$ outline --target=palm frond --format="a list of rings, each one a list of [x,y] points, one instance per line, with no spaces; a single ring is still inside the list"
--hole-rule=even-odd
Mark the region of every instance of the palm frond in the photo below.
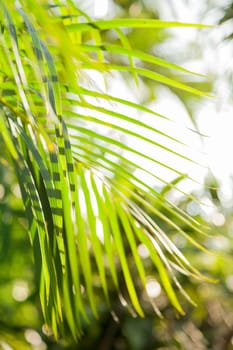
[[[188,298],[177,279],[174,269],[197,278],[204,278],[187,260],[165,233],[160,222],[178,232],[199,248],[204,249],[182,229],[183,224],[197,232],[202,232],[201,225],[168,200],[164,195],[168,189],[176,189],[179,181],[169,182],[143,164],[153,163],[178,175],[178,179],[189,178],[183,172],[158,159],[156,155],[159,149],[187,162],[194,162],[189,157],[167,145],[167,141],[184,146],[181,142],[165,132],[133,116],[111,109],[111,103],[123,105],[156,118],[166,118],[158,113],[134,102],[104,93],[97,86],[85,83],[89,69],[105,73],[105,80],[112,71],[131,73],[136,81],[140,76],[202,96],[206,94],[183,83],[171,79],[156,72],[156,65],[188,74],[192,72],[161,59],[133,49],[121,28],[156,28],[203,26],[183,23],[136,19],[118,19],[94,22],[70,1],[64,6],[58,0],[53,7],[37,0],[36,10],[34,1],[28,0],[14,5],[1,1],[1,24],[0,45],[1,49],[0,92],[1,133],[11,156],[18,178],[30,228],[30,239],[36,255],[41,257],[34,262],[39,265],[41,273],[40,294],[42,308],[46,322],[52,328],[55,335],[64,334],[67,326],[75,339],[81,336],[83,323],[89,321],[92,313],[97,318],[99,313],[98,303],[103,297],[111,308],[110,292],[116,288],[123,301],[140,316],[144,315],[138,290],[138,280],[142,287],[146,288],[147,271],[137,249],[140,242],[146,246],[164,289],[175,308],[182,314],[183,310],[176,294],[176,287]],[[165,187],[161,194],[136,174],[134,170],[140,170],[160,181]],[[103,41],[102,31],[114,30],[120,38],[121,46],[111,45]],[[105,56],[105,52],[128,57],[128,65],[112,64]],[[135,143],[142,145],[139,150],[125,143],[119,136],[134,137]],[[154,64],[154,70],[146,70],[135,63],[135,58]],[[138,275],[137,279],[132,276],[128,256],[132,256]],[[154,148],[154,156],[148,155],[143,149],[145,143]],[[123,276],[124,289],[119,280],[119,273]],[[173,222],[170,216],[176,217],[180,225]],[[118,137],[111,136],[110,131],[115,131]],[[144,136],[145,129],[150,133],[150,137]],[[103,106],[98,100],[105,101]]]

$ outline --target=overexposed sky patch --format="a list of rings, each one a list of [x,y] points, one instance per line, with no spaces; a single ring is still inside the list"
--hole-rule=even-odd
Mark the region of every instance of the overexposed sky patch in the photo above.
[[[104,17],[108,14],[109,6],[109,0],[95,0],[94,3],[94,17],[99,18]]]
[[[130,146],[138,150],[142,149],[150,156],[154,156],[156,151],[156,158],[188,174],[199,182],[205,177],[209,168],[223,183],[233,175],[233,164],[231,152],[233,148],[233,109],[229,102],[229,86],[226,81],[225,76],[231,68],[231,59],[233,52],[233,46],[223,41],[224,36],[231,30],[232,26],[227,23],[225,25],[203,30],[177,28],[171,29],[173,37],[167,42],[155,48],[155,53],[167,57],[172,61],[181,64],[190,69],[217,78],[215,86],[215,98],[201,101],[196,113],[197,121],[201,132],[208,136],[202,140],[194,133],[189,130],[193,128],[187,112],[181,102],[166,87],[158,90],[157,99],[149,107],[160,113],[170,117],[175,121],[169,124],[157,118],[141,114],[119,105],[113,107],[120,113],[134,113],[135,118],[148,122],[152,125],[183,141],[189,147],[181,147],[166,139],[166,145],[177,151],[189,156],[205,165],[201,168],[191,163],[188,163],[163,150],[154,148],[142,142],[141,144],[135,143],[135,139],[129,137],[125,140]],[[166,20],[197,23],[216,24],[222,15],[221,8],[229,4],[229,0],[212,0],[210,4],[207,0],[200,1],[192,0],[185,1],[167,0],[144,0],[144,3],[159,12],[161,19]],[[113,75],[110,84],[110,94],[136,101],[138,92],[134,90],[119,76]],[[113,2],[106,0],[92,0],[95,18],[113,17],[112,9]],[[144,161],[142,165],[147,167],[149,171],[156,173],[167,181],[171,181],[174,174],[161,166]],[[96,76],[97,85],[102,85],[101,89],[105,89],[104,83],[100,83],[102,78]],[[185,55],[189,49],[194,50],[188,59]],[[161,136],[156,135],[156,140],[160,142],[164,141]],[[144,130],[145,137],[151,137],[150,133]],[[200,51],[195,53],[195,45],[199,46]],[[132,160],[139,161],[137,157],[131,154]],[[154,181],[150,176],[143,174],[148,177],[148,182]]]

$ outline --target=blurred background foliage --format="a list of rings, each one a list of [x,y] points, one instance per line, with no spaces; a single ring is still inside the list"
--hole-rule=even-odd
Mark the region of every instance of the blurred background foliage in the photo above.
[[[154,302],[163,313],[163,318],[155,315],[145,295],[140,296],[147,316],[143,319],[131,317],[120,303],[116,294],[112,293],[111,298],[115,314],[110,314],[106,311],[106,305],[101,305],[102,311],[100,319],[94,320],[85,328],[84,335],[79,344],[67,341],[55,341],[48,330],[41,326],[43,322],[39,303],[37,274],[34,269],[32,253],[27,233],[27,224],[14,172],[6,158],[3,140],[0,139],[1,156],[0,161],[0,296],[0,349],[5,350],[17,349],[24,350],[68,349],[131,350],[176,350],[180,349],[191,350],[228,350],[233,349],[233,266],[232,261],[233,239],[233,179],[230,179],[227,191],[222,189],[221,180],[210,174],[206,177],[204,186],[193,193],[201,202],[196,202],[186,197],[173,198],[173,191],[168,188],[158,190],[170,199],[175,200],[180,207],[201,222],[209,224],[210,228],[207,235],[198,237],[198,241],[214,253],[207,253],[190,246],[185,238],[180,236],[164,227],[163,228],[196,268],[219,281],[215,283],[191,282],[183,276],[180,281],[197,306],[195,307],[182,299],[186,315],[178,318],[177,313],[171,306],[156,280],[156,273],[147,258],[147,252],[142,245],[138,248],[145,264],[151,273],[151,287],[149,293]],[[208,39],[200,37],[199,32],[189,40],[177,42],[177,37],[170,31],[159,30],[159,31],[135,29],[128,33],[129,44],[133,47],[151,53],[156,53],[173,62],[190,68],[193,61],[202,61],[207,68],[206,72],[209,78],[204,83],[196,80],[191,83],[201,89],[208,91],[217,91],[218,83],[224,79],[224,83],[232,92],[232,70],[223,75],[209,70],[205,57],[209,48],[204,46]],[[182,16],[182,10],[176,7],[177,2],[172,0],[152,1],[115,0],[111,4],[111,16],[122,17],[133,17],[169,19],[187,19]],[[233,2],[225,3],[203,0],[197,10],[193,8],[195,2],[182,0],[179,1],[190,10],[198,13],[197,23],[213,18],[212,23],[220,25],[218,30],[232,22],[233,14]],[[197,107],[202,103],[200,99],[174,90],[189,114],[194,125],[198,128]],[[139,103],[146,104],[156,99],[158,87],[146,80],[137,93]],[[233,48],[232,31],[226,30],[220,38],[227,41],[227,45]],[[106,31],[105,35],[113,42],[116,40],[111,31]],[[89,9],[94,5],[90,2]],[[117,59],[111,55],[111,60]],[[218,46],[215,50],[222,50]],[[169,75],[175,74],[171,70]],[[132,84],[129,80],[125,84]]]

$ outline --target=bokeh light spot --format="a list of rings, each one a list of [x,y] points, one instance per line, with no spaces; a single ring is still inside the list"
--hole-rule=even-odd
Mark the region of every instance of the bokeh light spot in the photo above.
[[[15,300],[20,302],[25,301],[28,297],[29,293],[29,289],[28,284],[26,281],[20,280],[16,280],[13,286],[12,293],[12,295]]]
[[[161,287],[159,283],[154,279],[148,279],[147,283],[146,284],[146,291],[149,297],[154,298],[158,297],[160,295],[161,291]]]

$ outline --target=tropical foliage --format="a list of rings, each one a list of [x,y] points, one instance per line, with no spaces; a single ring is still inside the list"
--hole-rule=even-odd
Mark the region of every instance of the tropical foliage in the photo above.
[[[111,295],[115,290],[121,304],[132,313],[143,317],[142,299],[137,292],[140,287],[146,289],[149,275],[155,275],[172,304],[180,314],[185,313],[177,296],[177,290],[191,301],[178,279],[178,273],[199,279],[203,277],[189,262],[168,236],[168,232],[175,232],[183,236],[198,249],[205,249],[195,241],[189,232],[203,233],[203,225],[169,200],[166,194],[171,189],[182,192],[177,184],[185,178],[192,181],[190,177],[166,162],[166,154],[189,163],[194,161],[181,151],[184,146],[181,142],[144,119],[136,117],[136,113],[144,113],[150,122],[152,116],[166,121],[166,117],[153,110],[126,99],[111,95],[102,88],[98,79],[103,79],[108,88],[112,74],[131,74],[136,84],[143,80],[151,80],[199,96],[207,95],[180,80],[158,72],[157,67],[176,71],[180,74],[195,74],[183,68],[154,56],[132,48],[126,33],[135,28],[158,30],[171,27],[204,27],[197,25],[148,19],[118,19],[94,21],[71,1],[52,3],[28,0],[17,3],[1,1],[0,112],[0,132],[6,153],[2,161],[12,164],[19,183],[28,221],[28,231],[33,250],[42,309],[46,324],[57,338],[60,333],[65,337],[70,332],[75,340],[81,336],[84,325],[99,315],[103,307],[102,300],[105,300],[111,311]],[[140,244],[147,251],[154,268],[149,271],[138,251]],[[163,189],[157,190],[143,179],[146,175],[159,182]],[[159,175],[164,167],[176,179],[171,183]],[[154,299],[147,296],[155,311],[161,315]],[[145,145],[149,145],[154,151],[154,157],[147,154]],[[116,44],[107,41],[108,35],[117,37]],[[135,148],[124,141],[129,137],[134,141]],[[120,106],[126,106],[129,112],[122,114]],[[160,151],[165,155],[161,159],[157,156]],[[149,169],[156,164],[156,172]],[[146,68],[142,66],[145,62],[150,65]]]

